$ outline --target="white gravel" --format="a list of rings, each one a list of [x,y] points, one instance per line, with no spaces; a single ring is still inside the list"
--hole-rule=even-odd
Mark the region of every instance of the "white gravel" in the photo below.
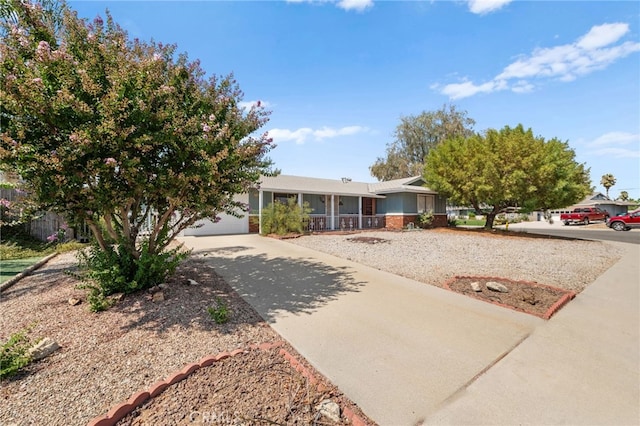
[[[536,282],[580,292],[617,261],[621,256],[621,250],[607,243],[473,233],[468,231],[438,229],[425,231],[408,231],[404,232],[380,231],[346,235],[314,235],[288,240],[292,244],[303,246],[436,286],[442,286],[445,281],[455,276],[489,276]],[[357,237],[381,238],[388,241],[375,244],[350,241]]]

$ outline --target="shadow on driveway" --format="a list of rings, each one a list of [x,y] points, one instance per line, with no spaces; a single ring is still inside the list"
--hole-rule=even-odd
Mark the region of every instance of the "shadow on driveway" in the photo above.
[[[206,250],[193,251],[193,256],[201,256],[246,300],[268,321],[274,320],[280,311],[295,314],[308,314],[348,292],[357,292],[364,283],[356,281],[353,276],[353,269],[346,267],[332,267],[314,260],[283,257],[268,258],[264,253],[241,253],[251,248],[242,246],[232,246]]]

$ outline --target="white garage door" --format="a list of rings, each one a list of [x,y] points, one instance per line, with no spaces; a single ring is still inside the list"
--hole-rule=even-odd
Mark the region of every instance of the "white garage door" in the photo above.
[[[203,225],[196,228],[188,228],[183,231],[184,236],[206,236],[211,235],[234,234],[249,233],[249,223],[248,214],[246,214],[241,218],[237,218],[233,216],[225,214],[220,215],[221,220],[219,222],[215,223],[209,220],[205,220],[197,222],[197,225]],[[236,200],[241,202],[248,203],[248,194],[244,194],[235,197]]]

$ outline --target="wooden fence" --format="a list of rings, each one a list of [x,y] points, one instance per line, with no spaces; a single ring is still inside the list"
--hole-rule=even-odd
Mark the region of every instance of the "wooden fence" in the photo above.
[[[47,241],[48,237],[59,232],[59,230],[66,226],[66,223],[63,217],[57,214],[49,212],[39,212],[31,222],[25,225],[25,231],[28,231],[30,235],[42,241]],[[13,202],[20,198],[17,190],[9,188],[0,188],[0,199],[4,199]],[[66,232],[65,239],[67,240],[75,238],[73,229],[67,229]]]

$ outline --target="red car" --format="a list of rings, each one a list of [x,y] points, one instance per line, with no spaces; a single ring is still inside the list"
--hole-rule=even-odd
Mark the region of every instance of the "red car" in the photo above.
[[[616,216],[608,218],[606,222],[607,226],[617,231],[627,231],[633,228],[640,228],[640,208],[626,214]]]

